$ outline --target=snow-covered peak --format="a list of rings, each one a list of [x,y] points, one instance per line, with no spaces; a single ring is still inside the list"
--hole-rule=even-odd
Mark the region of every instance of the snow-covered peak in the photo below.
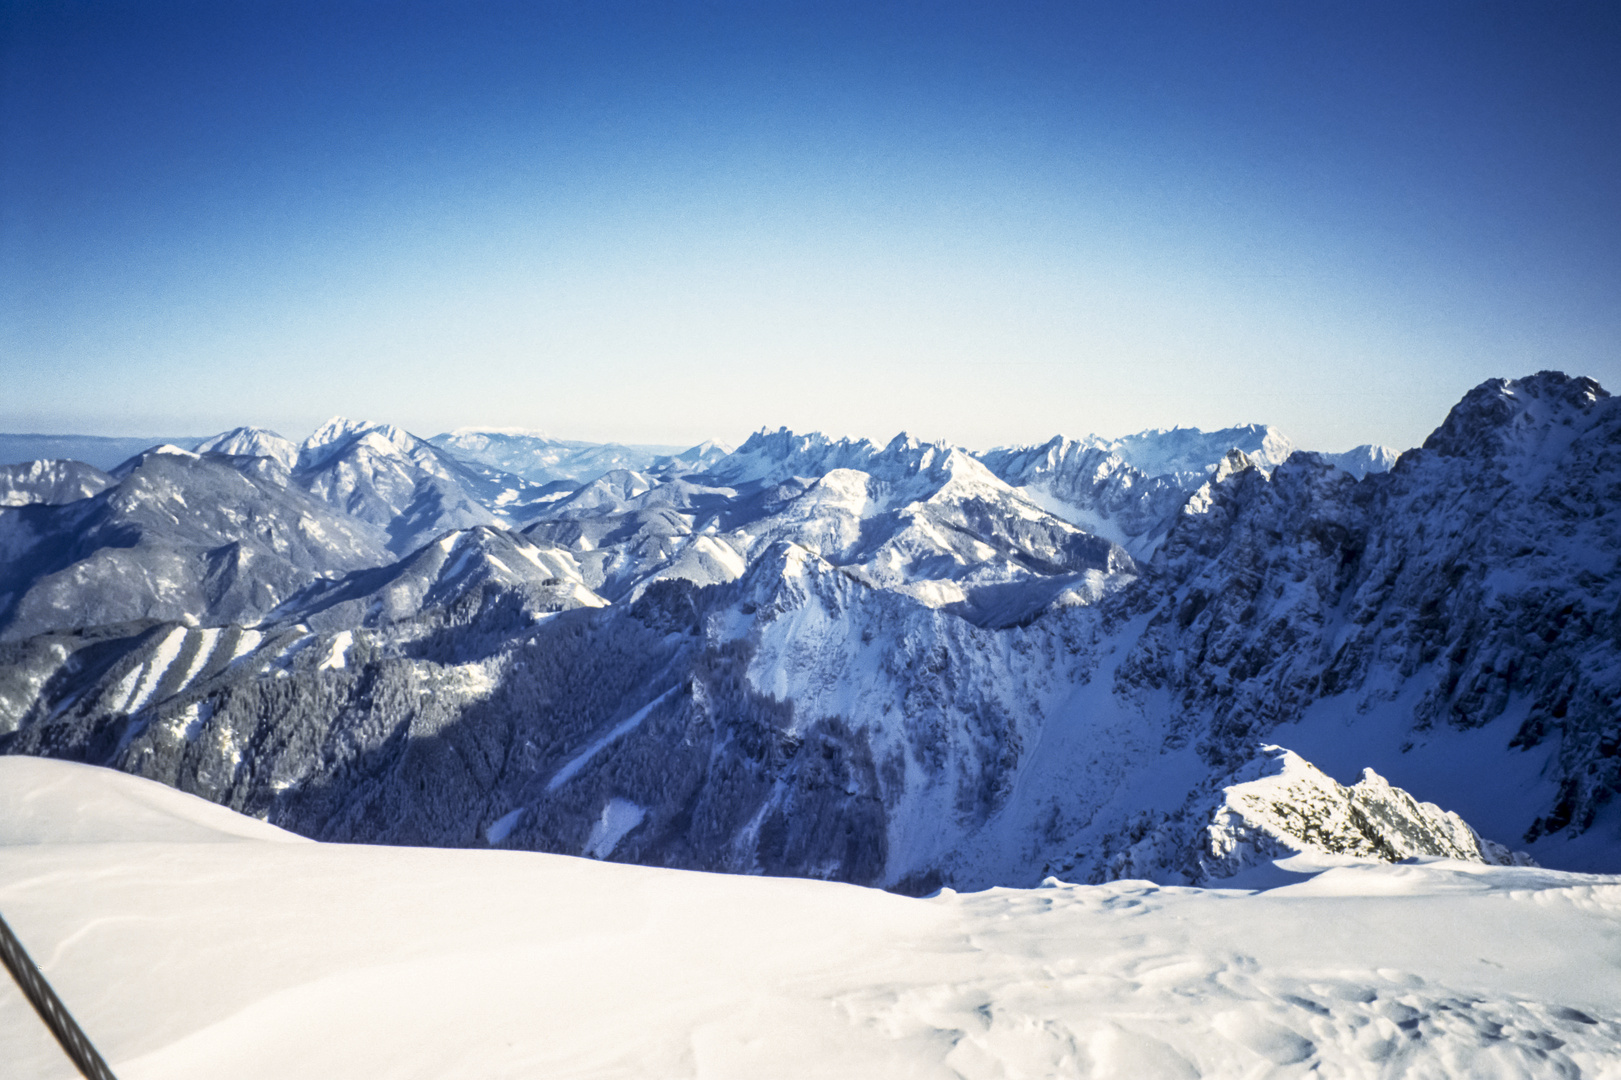
[[[1182,509],[1183,515],[1199,515],[1208,513],[1214,504],[1216,487],[1235,475],[1256,468],[1255,463],[1243,452],[1235,448],[1229,451],[1217,465],[1208,480],[1188,498]]]
[[[766,546],[753,561],[739,580],[737,589],[744,606],[761,619],[769,619],[778,614],[800,608],[811,591],[826,594],[839,590],[848,591],[859,587],[854,580],[838,573],[834,566],[813,550],[792,541],[777,541]]]
[[[559,501],[547,512],[552,516],[564,517],[584,512],[595,514],[623,512],[630,501],[643,495],[657,486],[657,481],[645,473],[621,469],[611,471],[583,486],[565,499]]]
[[[800,434],[781,427],[774,432],[763,429],[750,437],[738,450],[715,464],[709,472],[732,486],[777,484],[792,478],[815,479],[838,469],[850,469],[866,473],[886,483],[899,484],[927,475],[939,484],[964,469],[975,474],[986,471],[973,456],[945,441],[926,442],[901,432],[881,448],[867,439],[833,438],[819,432]]]
[[[1568,376],[1558,371],[1544,371],[1518,380],[1492,379],[1477,386],[1455,405],[1442,425],[1424,442],[1423,448],[1446,457],[1491,457],[1509,451],[1517,445],[1528,448],[1540,442],[1540,437],[1555,426],[1572,426],[1588,416],[1599,402],[1609,399],[1610,395],[1592,378]]]
[[[657,445],[602,444],[553,438],[539,433],[506,428],[464,428],[429,439],[430,444],[466,463],[492,467],[539,484],[567,482],[572,485],[586,484],[615,469],[644,470],[665,464],[664,455],[670,455],[680,447]],[[711,452],[705,463],[725,455]]]
[[[289,470],[296,466],[299,454],[299,446],[272,430],[248,426],[242,426],[218,434],[205,440],[196,448],[199,453],[217,453],[236,456],[259,457],[271,458]]]
[[[1152,429],[1112,440],[1091,434],[1078,439],[1056,436],[1045,444],[1000,448],[978,455],[996,475],[1014,485],[1051,483],[1058,479],[1058,486],[1073,486],[1083,471],[1092,482],[1124,471],[1137,474],[1142,478],[1161,478],[1184,490],[1193,491],[1218,469],[1230,450],[1240,450],[1253,466],[1268,474],[1297,448],[1293,441],[1269,425],[1254,424],[1208,432],[1195,428]]]
[[[902,454],[920,451],[934,450],[942,453],[952,449],[951,444],[943,440],[921,440],[904,431],[897,434],[884,448],[885,454]]]
[[[0,466],[0,507],[36,504],[59,505],[92,496],[114,485],[114,477],[83,462],[68,460],[37,460],[18,464]]]
[[[773,432],[763,428],[749,437],[735,452],[718,462],[712,472],[732,484],[780,482],[791,477],[818,477],[836,468],[853,468],[863,470],[878,450],[869,440],[833,439],[819,432],[799,434],[783,427]]]
[[[735,452],[735,448],[717,440],[707,440],[682,452],[659,458],[652,465],[653,470],[666,474],[675,475],[704,472]]]
[[[1125,546],[1135,558],[1150,556],[1190,496],[1209,483],[1231,473],[1230,455],[1236,451],[1244,465],[1268,474],[1294,451],[1294,444],[1268,425],[1250,425],[1213,432],[1182,428],[1147,431],[1117,439],[1089,435],[1080,439],[1057,437],[1037,446],[999,448],[977,455],[990,472],[1031,501],[1076,526]]]
[[[1318,455],[1325,461],[1353,475],[1359,480],[1371,474],[1388,472],[1400,456],[1400,451],[1378,444],[1365,444],[1344,452]]]
[[[506,437],[515,437],[560,445],[564,440],[558,440],[539,430],[515,426],[495,427],[463,427],[455,429],[445,434],[444,438],[473,442],[479,440],[488,441],[491,436]]]
[[[1255,466],[1268,473],[1287,458],[1296,448],[1293,442],[1271,425],[1251,424],[1208,432],[1195,428],[1175,428],[1144,431],[1102,444],[1145,475],[1193,474],[1213,472],[1230,449],[1241,450]]]
[[[195,461],[201,459],[199,454],[171,444],[162,444],[146,449],[109,471],[109,475],[121,479],[129,475],[154,458],[164,457]]]
[[[299,449],[298,464],[301,469],[314,468],[363,440],[368,448],[384,454],[408,455],[423,441],[394,425],[362,420],[352,420],[335,415],[306,439]]]

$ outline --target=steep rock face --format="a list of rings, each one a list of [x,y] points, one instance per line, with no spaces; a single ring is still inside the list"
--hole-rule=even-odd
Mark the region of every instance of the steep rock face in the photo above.
[[[1508,714],[1523,715],[1512,745],[1525,748],[1556,739],[1561,796],[1528,834],[1586,825],[1620,785],[1614,707],[1621,698],[1617,506],[1621,488],[1621,409],[1592,381],[1545,373],[1513,382],[1495,381],[1470,392],[1421,450],[1405,453],[1392,472],[1356,481],[1312,455],[1296,454],[1270,476],[1245,468],[1190,502],[1155,562],[1155,583],[1123,598],[1124,610],[1153,614],[1116,678],[1120,694],[1169,690],[1184,720],[1175,738],[1193,740],[1214,764],[1236,760],[1259,733],[1301,718],[1316,699],[1350,696],[1362,714],[1403,710],[1412,730],[1480,727]]]

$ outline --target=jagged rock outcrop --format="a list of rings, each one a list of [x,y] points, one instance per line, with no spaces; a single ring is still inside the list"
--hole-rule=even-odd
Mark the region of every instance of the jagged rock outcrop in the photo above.
[[[1354,785],[1341,785],[1293,752],[1275,745],[1262,745],[1250,761],[1191,795],[1182,807],[1103,840],[1107,862],[1093,871],[1096,878],[1145,878],[1199,885],[1212,885],[1267,862],[1299,854],[1351,856],[1393,862],[1415,857],[1435,857],[1498,865],[1536,865],[1529,857],[1482,837],[1458,815],[1413,797],[1368,768]]]

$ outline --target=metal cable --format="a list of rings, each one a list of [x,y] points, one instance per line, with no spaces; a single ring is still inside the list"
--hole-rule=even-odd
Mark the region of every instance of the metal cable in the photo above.
[[[5,921],[0,916],[0,959],[16,981],[24,994],[83,1076],[89,1080],[116,1080],[114,1075],[69,1013]]]

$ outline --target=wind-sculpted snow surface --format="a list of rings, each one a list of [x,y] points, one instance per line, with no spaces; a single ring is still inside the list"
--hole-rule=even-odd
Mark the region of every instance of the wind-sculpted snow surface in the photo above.
[[[1546,373],[1473,390],[1425,445],[1359,477],[1263,428],[1165,432],[981,454],[901,436],[886,444],[762,430],[732,453],[613,472],[531,503],[521,532],[493,495],[437,447],[385,426],[334,421],[305,444],[291,473],[270,454],[152,452],[119,470],[114,488],[64,505],[0,508],[0,539],[27,557],[8,561],[0,667],[0,750],[102,763],[159,780],[308,836],[327,840],[530,849],[673,867],[833,878],[909,892],[1142,876],[1169,883],[1207,882],[1288,850],[1391,859],[1418,854],[1501,862],[1517,847],[1556,868],[1621,869],[1618,578],[1621,411],[1593,382]],[[1294,750],[1300,767],[1265,807],[1252,802],[1261,745]],[[245,452],[277,445],[237,431],[218,445]],[[237,549],[234,576],[209,570]]]
[[[552,1077],[1098,1078],[1403,1077],[1615,1077],[1621,1038],[1621,879],[1444,860],[1394,864],[1301,856],[1255,868],[1241,887],[1210,891],[1130,881],[907,898],[833,883],[687,873],[539,854],[314,844],[149,782],[75,764],[0,758],[0,890],[7,918],[122,1080],[204,1080],[226,1071],[239,1079],[429,1075],[447,1080]],[[67,1062],[14,988],[0,987],[0,1059],[10,1080],[66,1077]],[[596,844],[637,820],[638,806],[621,800],[597,818]]]

